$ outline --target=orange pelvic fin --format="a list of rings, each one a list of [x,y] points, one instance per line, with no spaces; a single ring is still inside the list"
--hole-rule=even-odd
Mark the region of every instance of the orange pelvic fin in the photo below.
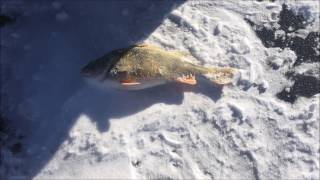
[[[140,83],[136,81],[129,79],[125,79],[127,80],[122,80],[121,83],[123,86],[128,86],[139,85]]]
[[[176,80],[178,82],[190,85],[196,85],[197,83],[196,78],[195,80],[195,76],[191,75],[189,75],[187,76],[178,77]]]

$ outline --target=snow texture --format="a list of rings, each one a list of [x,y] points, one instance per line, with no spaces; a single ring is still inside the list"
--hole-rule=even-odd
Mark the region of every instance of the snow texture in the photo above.
[[[315,1],[256,1],[219,0],[213,1],[83,1],[74,2],[70,1],[39,2],[5,1],[1,5],[1,13],[18,12],[16,22],[1,29],[1,112],[23,136],[21,152],[15,154],[7,149],[1,149],[0,174],[7,178],[23,178],[46,179],[50,178],[77,179],[99,178],[120,179],[313,179],[319,179],[319,93],[308,98],[300,96],[293,104],[277,99],[276,94],[293,83],[284,76],[288,70],[292,68],[296,58],[295,52],[289,49],[271,48],[265,47],[245,18],[249,19],[258,24],[275,22],[284,2],[293,10],[302,10],[316,21],[304,31],[309,31],[319,24],[319,3]],[[145,42],[155,44],[169,50],[182,50],[190,53],[196,62],[205,66],[230,66],[240,69],[240,73],[231,85],[218,87],[201,79],[196,87],[192,87],[173,83],[149,89],[131,92],[101,88],[85,83],[80,74],[80,69],[89,62],[114,49],[124,47],[137,42]],[[318,63],[308,63],[294,68],[297,73],[319,68]],[[310,76],[318,76],[320,71],[313,70]]]

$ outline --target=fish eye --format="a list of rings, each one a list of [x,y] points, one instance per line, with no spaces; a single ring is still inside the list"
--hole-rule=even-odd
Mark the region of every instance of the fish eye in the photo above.
[[[118,74],[118,70],[116,68],[112,68],[109,72],[111,75],[116,76]]]

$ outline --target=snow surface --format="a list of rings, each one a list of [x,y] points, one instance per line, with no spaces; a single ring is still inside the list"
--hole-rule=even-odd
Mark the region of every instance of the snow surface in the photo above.
[[[284,74],[292,65],[296,57],[295,53],[289,49],[265,48],[243,17],[250,17],[259,23],[272,21],[280,10],[282,2],[286,2],[293,8],[306,7],[313,17],[319,17],[319,5],[317,1],[288,1],[266,2],[227,0],[229,1],[205,1],[171,2],[139,1],[135,3],[128,1],[80,1],[76,3],[68,1],[56,1],[52,3],[26,3],[18,1],[6,1],[2,6],[2,11],[18,9],[24,13],[17,25],[1,29],[1,64],[9,80],[3,80],[2,91],[5,114],[24,136],[23,142],[24,150],[19,156],[8,154],[2,163],[7,163],[6,173],[7,178],[24,177],[39,179],[55,178],[72,179],[83,178],[151,179],[155,178],[190,179],[319,179],[319,94],[309,98],[299,97],[294,104],[287,103],[276,98],[275,94],[291,83]],[[202,65],[229,66],[239,68],[241,72],[232,85],[221,88],[204,81],[194,87],[172,84],[134,92],[98,88],[84,82],[79,72],[83,65],[111,50],[141,41],[156,44],[164,48],[187,51]],[[316,65],[309,64],[298,68],[298,72]],[[268,63],[272,63],[280,69],[274,71]]]

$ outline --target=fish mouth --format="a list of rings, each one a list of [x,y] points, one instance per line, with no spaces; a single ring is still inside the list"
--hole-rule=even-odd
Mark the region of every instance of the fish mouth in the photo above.
[[[85,66],[82,70],[81,68],[80,74],[85,77],[92,77],[92,73],[89,73],[91,72],[87,70]]]
[[[106,57],[100,57],[102,58],[98,58],[98,59],[91,62],[82,68],[80,72],[84,77],[93,78],[94,78],[101,75],[101,74],[105,74],[103,75],[106,76],[110,73],[111,69],[115,66],[120,59],[119,58],[111,57],[110,57],[106,59]]]
[[[92,78],[96,76],[96,75],[100,73],[96,70],[92,69],[92,65],[91,67],[90,64],[85,66],[80,70],[80,74],[85,77],[88,78]]]
[[[88,79],[95,80],[101,82],[103,82],[108,77],[105,72],[98,71],[100,72],[93,71],[89,69],[85,68],[83,68],[80,72],[80,74],[84,77],[82,78],[86,79],[90,80]]]

